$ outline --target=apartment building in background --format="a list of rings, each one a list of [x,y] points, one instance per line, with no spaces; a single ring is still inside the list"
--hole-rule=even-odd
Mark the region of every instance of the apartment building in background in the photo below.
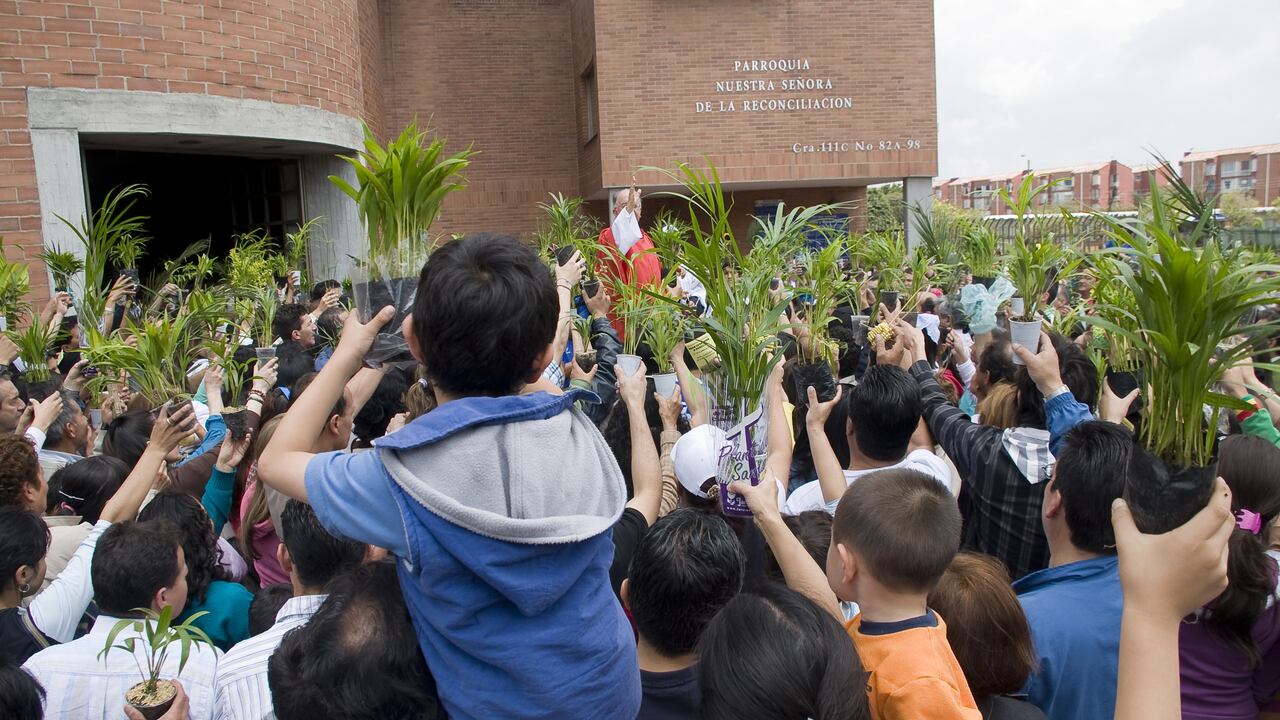
[[[1036,209],[1061,207],[1077,211],[1130,209],[1134,201],[1134,171],[1123,163],[1112,160],[1093,164],[1043,169],[1027,169],[1005,174],[934,180],[933,186],[935,199],[961,208],[981,211],[989,215],[1007,215],[1011,210],[999,195],[999,190],[1004,188],[1012,195],[1025,176],[1033,172],[1040,182],[1051,181],[1055,183],[1050,192],[1041,196]]]
[[[1152,188],[1157,186],[1162,192],[1171,184],[1167,174],[1162,172],[1160,163],[1151,162],[1132,166],[1133,179],[1134,183],[1133,192],[1133,200],[1136,205],[1150,195]]]
[[[1271,205],[1280,195],[1280,143],[1236,148],[1186,152],[1179,162],[1181,175],[1190,187],[1198,191],[1212,193],[1242,192],[1252,197],[1262,206]]]

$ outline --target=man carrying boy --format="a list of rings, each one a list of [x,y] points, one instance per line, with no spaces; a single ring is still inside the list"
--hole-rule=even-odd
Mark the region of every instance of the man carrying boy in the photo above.
[[[557,320],[557,287],[532,251],[511,238],[467,237],[437,249],[422,270],[413,311],[402,327],[411,352],[424,364],[440,405],[399,431],[378,441],[375,452],[311,454],[309,442],[363,359],[376,333],[394,316],[386,307],[368,325],[350,317],[331,360],[291,408],[261,459],[258,472],[265,483],[294,498],[310,502],[322,524],[335,534],[389,549],[398,559],[401,585],[422,648],[449,716],[456,718],[633,718],[640,707],[640,683],[632,631],[611,590],[608,573],[614,549],[608,532],[627,502],[621,471],[597,429],[574,405],[582,391],[564,393],[536,381],[550,361]]]
[[[753,486],[735,482],[730,489],[745,496],[759,528],[777,560],[789,586],[809,597],[843,623],[838,600],[858,602],[861,613],[845,624],[869,677],[867,693],[875,720],[905,720],[918,718],[980,720],[981,715],[948,642],[943,620],[927,607],[927,597],[959,550],[961,516],[951,492],[932,477],[910,469],[893,469],[870,473],[848,487],[835,512],[825,575],[782,519],[778,506],[777,478],[784,477],[791,460],[790,438],[770,434],[768,463],[762,483]],[[785,419],[770,401],[770,430],[776,421],[785,428]]]

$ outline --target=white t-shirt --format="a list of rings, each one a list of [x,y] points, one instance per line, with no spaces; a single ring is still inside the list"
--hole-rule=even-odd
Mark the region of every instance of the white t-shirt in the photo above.
[[[950,490],[951,473],[945,461],[926,449],[917,449],[905,456],[902,461],[893,465],[869,470],[844,470],[846,482],[849,486],[858,478],[879,470],[900,469],[909,469],[919,471],[936,479]],[[781,497],[785,493],[780,489],[779,503],[783,515],[797,515],[802,512],[814,510],[826,510],[833,515],[838,501],[824,502],[820,481],[815,480],[800,486],[788,497]]]

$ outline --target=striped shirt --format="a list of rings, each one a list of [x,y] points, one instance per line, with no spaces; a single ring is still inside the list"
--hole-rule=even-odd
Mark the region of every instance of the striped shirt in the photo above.
[[[100,615],[86,636],[64,644],[51,646],[33,655],[23,666],[45,689],[45,720],[118,720],[124,715],[125,693],[142,679],[139,670],[139,663],[146,667],[145,637],[137,646],[134,658],[123,649],[112,649],[101,661],[97,657],[104,647],[107,636],[120,618]],[[208,718],[212,712],[214,678],[220,654],[216,648],[198,644],[193,649],[181,674],[177,673],[180,653],[171,651],[160,673],[162,679],[178,679],[189,697],[191,718]],[[131,637],[142,637],[130,628],[120,632],[115,641],[116,645]]]
[[[320,594],[289,598],[277,614],[275,623],[266,631],[239,643],[227,652],[219,664],[214,684],[215,704],[213,715],[214,720],[259,720],[274,718],[273,706],[268,681],[268,661],[287,632],[306,623],[324,601],[326,595]]]

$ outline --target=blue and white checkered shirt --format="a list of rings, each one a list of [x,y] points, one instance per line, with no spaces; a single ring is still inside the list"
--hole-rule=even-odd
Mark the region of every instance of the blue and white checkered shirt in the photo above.
[[[261,720],[274,717],[272,700],[268,682],[268,662],[287,632],[306,623],[328,596],[321,594],[289,598],[277,614],[275,623],[263,633],[240,642],[228,651],[219,664],[214,684],[215,704],[213,715],[214,720]]]

